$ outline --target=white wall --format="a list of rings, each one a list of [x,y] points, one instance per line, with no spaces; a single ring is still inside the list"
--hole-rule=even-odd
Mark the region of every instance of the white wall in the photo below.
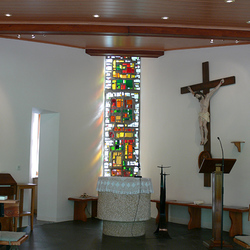
[[[248,206],[250,202],[249,190],[250,186],[249,178],[250,174],[249,162],[250,120],[249,110],[250,104],[249,96],[250,90],[250,64],[249,60],[250,52],[250,46],[244,44],[243,46],[200,49],[166,52],[164,56],[157,59],[142,59],[141,125],[141,158],[142,176],[152,177],[155,193],[151,196],[159,199],[159,170],[156,165],[172,166],[167,172],[171,175],[167,177],[167,198],[187,201],[202,200],[208,203],[212,203],[211,188],[203,187],[203,175],[198,173],[198,157],[203,148],[200,144],[200,137],[198,123],[199,102],[190,94],[180,95],[180,88],[186,86],[202,82],[202,62],[209,61],[210,68],[210,80],[236,75],[236,84],[222,87],[211,99],[211,153],[214,158],[221,157],[221,151],[217,136],[221,138],[224,149],[225,158],[236,158],[237,162],[230,174],[225,176],[225,189],[224,204]],[[186,207],[176,207],[170,211],[170,220],[182,223],[187,223],[189,218]],[[202,227],[211,227],[211,210],[202,209]],[[247,213],[245,213],[243,220],[244,233],[250,233],[250,224],[247,220]],[[238,152],[236,147],[230,142],[235,140],[246,141],[242,146],[242,151]],[[227,213],[225,213],[225,230],[229,230],[230,221]],[[155,216],[156,210],[153,205],[152,212]]]
[[[18,183],[29,181],[29,161],[31,120],[32,108],[57,112],[60,118],[58,135],[59,133],[57,168],[53,170],[47,178],[47,187],[53,187],[50,181],[55,181],[57,190],[52,190],[42,201],[52,205],[57,211],[46,216],[55,221],[69,220],[73,218],[73,203],[67,200],[69,196],[78,196],[85,192],[92,195],[96,194],[96,185],[98,177],[101,173],[101,163],[100,146],[102,127],[102,123],[98,120],[101,115],[103,99],[102,91],[103,87],[103,67],[104,63],[102,57],[89,57],[84,50],[51,45],[42,44],[4,39],[0,39],[0,148],[0,171],[10,173]],[[21,165],[21,171],[17,170],[17,165]],[[48,168],[48,164],[43,165]]]
[[[221,152],[217,137],[221,137],[226,158],[236,158],[237,162],[230,175],[225,176],[225,205],[246,205],[250,204],[249,190],[250,186],[249,182],[250,170],[248,166],[250,133],[248,131],[250,121],[248,109],[249,105],[250,76],[249,45],[240,46],[166,52],[164,56],[157,59],[142,59],[141,128],[141,164],[143,177],[152,177],[154,191],[153,198],[159,198],[159,190],[160,174],[156,166],[161,164],[173,166],[167,171],[170,175],[167,179],[167,198],[193,201],[200,200],[211,203],[211,188],[203,187],[203,175],[198,173],[198,155],[204,149],[199,145],[200,141],[198,122],[199,103],[191,94],[180,95],[180,87],[202,82],[202,62],[210,61],[210,80],[236,75],[236,84],[222,87],[211,100],[212,157],[221,157]],[[59,117],[59,132],[57,170],[48,179],[48,187],[52,179],[57,182],[56,192],[52,195],[48,196],[46,202],[52,202],[55,209],[54,215],[47,215],[51,220],[58,221],[73,219],[73,204],[67,200],[69,196],[75,196],[83,193],[94,194],[98,177],[101,173],[101,156],[100,152],[102,125],[101,117],[103,81],[103,57],[89,57],[83,50],[65,47],[4,39],[0,39],[0,171],[11,173],[18,182],[29,182],[30,129],[32,108],[43,109],[57,113]],[[171,208],[170,217],[172,221],[187,223],[189,216],[185,207],[176,207],[175,211]],[[204,210],[202,214],[202,227],[211,227],[211,210]],[[230,141],[245,140],[241,154]],[[250,235],[250,223],[244,213],[243,231]],[[228,231],[230,222],[226,217],[225,226]],[[152,206],[152,216],[156,216],[156,209]],[[21,171],[17,170],[17,165],[21,165]]]
[[[58,157],[59,135],[59,128],[60,118],[58,113],[41,113],[40,132],[41,134],[39,156],[40,156],[39,167],[38,198],[39,196],[37,207],[37,219],[40,220],[52,221],[57,218],[57,214],[58,206],[57,208],[58,180]],[[48,199],[51,202],[43,202]]]

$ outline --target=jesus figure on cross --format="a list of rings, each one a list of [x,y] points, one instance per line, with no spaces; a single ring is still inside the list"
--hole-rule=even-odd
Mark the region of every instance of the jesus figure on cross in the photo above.
[[[224,82],[224,79],[222,79],[218,85],[212,90],[205,95],[202,92],[198,91],[194,92],[191,88],[192,87],[188,87],[188,90],[197,98],[200,103],[200,107],[199,120],[199,124],[201,136],[201,145],[205,145],[207,143],[208,139],[207,140],[208,134],[207,123],[210,122],[210,115],[208,110],[209,108],[210,99],[213,95],[220,87]]]

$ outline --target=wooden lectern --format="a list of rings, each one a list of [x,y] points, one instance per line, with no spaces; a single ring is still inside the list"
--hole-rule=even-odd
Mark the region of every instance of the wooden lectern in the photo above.
[[[223,174],[225,173],[229,174],[233,166],[237,159],[218,159],[208,158],[203,160],[199,173],[212,173],[212,239],[207,241],[203,241],[204,245],[210,249],[222,246],[231,248],[233,246],[223,241],[222,236],[222,232],[223,228],[222,226],[223,220],[222,216],[223,210]]]

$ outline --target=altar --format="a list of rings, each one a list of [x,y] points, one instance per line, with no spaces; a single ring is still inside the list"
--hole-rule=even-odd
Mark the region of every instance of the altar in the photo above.
[[[97,185],[98,197],[98,202],[97,217],[103,221],[103,234],[111,236],[124,237],[137,237],[145,234],[145,222],[151,218],[151,207],[150,203],[151,193],[153,193],[152,183],[150,178],[117,177],[99,177]]]

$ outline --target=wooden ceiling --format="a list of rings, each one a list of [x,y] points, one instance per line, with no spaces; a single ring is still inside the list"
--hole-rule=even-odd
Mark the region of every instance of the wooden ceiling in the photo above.
[[[245,44],[250,44],[250,22],[250,0],[237,0],[231,3],[227,3],[223,0],[94,0],[90,1],[82,0],[0,0],[0,37],[46,43],[86,49],[89,54],[98,55],[118,52],[143,54],[152,57],[155,51],[155,57],[162,55],[166,51],[171,50]],[[99,14],[100,18],[94,18],[95,14]],[[163,20],[162,17],[169,17]],[[4,15],[11,14],[11,16]]]

